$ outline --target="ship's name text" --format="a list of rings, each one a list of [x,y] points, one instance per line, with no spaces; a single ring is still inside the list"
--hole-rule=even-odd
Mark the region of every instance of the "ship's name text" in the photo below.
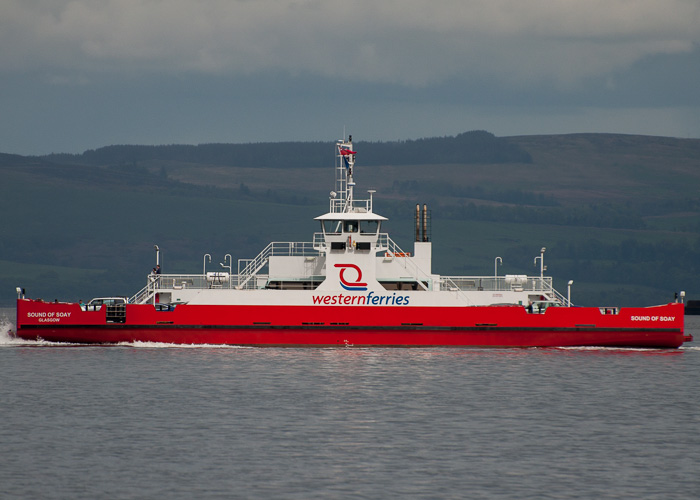
[[[28,312],[27,315],[28,318],[37,318],[38,322],[42,323],[45,322],[60,322],[62,318],[69,318],[72,312]]]
[[[631,316],[631,320],[634,321],[674,321],[676,317],[670,316]]]

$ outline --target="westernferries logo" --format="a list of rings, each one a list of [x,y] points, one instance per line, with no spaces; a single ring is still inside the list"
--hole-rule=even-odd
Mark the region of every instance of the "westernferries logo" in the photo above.
[[[362,282],[362,272],[358,265],[352,264],[335,264],[335,268],[340,268],[339,277],[340,284],[345,290],[352,291],[367,291],[367,283]],[[356,273],[355,280],[351,282],[346,278],[345,273],[348,269],[352,269]]]
[[[400,295],[395,292],[389,295],[378,295],[373,290],[366,294],[342,294],[314,295],[312,297],[313,304],[320,305],[382,305],[386,306],[401,305],[409,305],[410,298],[405,295]],[[342,288],[351,292],[362,292],[367,291],[367,283],[362,281],[362,272],[358,265],[352,264],[335,264],[335,267],[340,269],[339,274],[339,282]]]

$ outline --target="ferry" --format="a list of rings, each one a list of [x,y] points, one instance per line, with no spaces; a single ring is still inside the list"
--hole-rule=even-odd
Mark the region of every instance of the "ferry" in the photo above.
[[[350,136],[335,143],[335,185],[330,194],[329,211],[315,218],[320,227],[309,242],[270,242],[255,258],[238,260],[235,272],[231,255],[227,254],[219,271],[206,271],[212,255],[205,253],[202,274],[150,274],[144,287],[132,297],[102,297],[86,303],[48,302],[27,298],[22,288],[18,288],[16,337],[55,342],[112,344],[142,342],[252,346],[326,347],[369,347],[454,346],[526,348],[575,346],[676,348],[693,339],[684,333],[684,305],[678,302],[649,307],[577,307],[570,301],[570,285],[566,296],[554,289],[552,278],[544,275],[544,247],[538,255],[540,275],[497,275],[498,259],[492,276],[444,276],[433,272],[429,212],[426,206],[416,205],[414,248],[402,250],[381,227],[387,219],[374,211],[374,189],[356,199],[355,160],[357,155]],[[159,249],[156,244],[156,261],[159,265]]]

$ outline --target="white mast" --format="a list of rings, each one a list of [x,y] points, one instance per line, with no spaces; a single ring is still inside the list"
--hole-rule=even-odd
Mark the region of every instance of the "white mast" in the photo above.
[[[348,136],[350,138],[337,141],[337,156],[338,162],[336,168],[336,188],[338,199],[331,199],[331,212],[351,212],[353,208],[354,194],[354,186],[353,173],[356,153],[353,149],[352,144],[352,136]]]

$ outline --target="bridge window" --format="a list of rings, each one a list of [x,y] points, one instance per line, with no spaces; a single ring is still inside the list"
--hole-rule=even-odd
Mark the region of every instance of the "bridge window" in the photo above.
[[[369,220],[367,221],[360,221],[360,230],[361,234],[377,234],[379,229],[379,221]]]
[[[344,232],[349,233],[354,233],[358,231],[358,226],[359,222],[357,221],[345,221],[344,224]]]
[[[323,220],[322,225],[324,234],[328,235],[339,234],[341,233],[341,221],[337,220]]]

